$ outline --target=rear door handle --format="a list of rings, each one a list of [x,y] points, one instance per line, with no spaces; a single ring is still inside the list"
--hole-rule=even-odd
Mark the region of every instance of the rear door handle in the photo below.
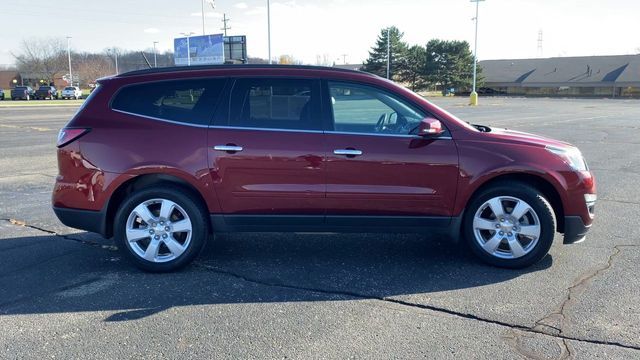
[[[213,147],[214,150],[219,151],[223,151],[232,153],[239,152],[243,150],[243,148],[242,146],[232,145],[217,145]]]
[[[352,149],[337,149],[333,151],[335,155],[344,155],[348,157],[353,157],[362,155],[364,153],[360,150]]]

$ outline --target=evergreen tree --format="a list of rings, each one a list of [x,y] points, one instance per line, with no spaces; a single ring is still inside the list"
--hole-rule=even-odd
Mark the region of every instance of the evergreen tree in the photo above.
[[[426,62],[424,74],[426,79],[430,84],[442,86],[443,89],[455,88],[456,89],[471,89],[473,80],[473,68],[474,58],[469,45],[466,41],[448,41],[435,39],[428,42],[426,49]],[[478,66],[478,84],[482,83],[481,68]]]
[[[425,47],[418,45],[414,45],[409,48],[407,52],[406,63],[406,67],[402,75],[402,80],[408,83],[412,91],[417,91],[425,89],[428,83],[425,74],[427,55]]]
[[[369,53],[369,58],[364,62],[363,70],[383,77],[387,76],[387,48],[388,44],[387,39],[390,38],[390,79],[402,80],[403,72],[406,71],[407,63],[406,57],[408,48],[407,44],[402,41],[403,34],[394,26],[381,30],[375,45]]]

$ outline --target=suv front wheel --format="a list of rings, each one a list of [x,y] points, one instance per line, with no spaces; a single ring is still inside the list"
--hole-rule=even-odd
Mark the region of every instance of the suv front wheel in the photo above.
[[[170,185],[163,185],[162,187],[146,189],[137,192],[124,201],[116,214],[114,231],[118,246],[126,257],[143,270],[153,272],[166,272],[175,270],[187,265],[199,254],[205,243],[209,233],[206,213],[200,201],[188,192],[180,188]]]
[[[551,206],[546,198],[537,190],[525,184],[512,182],[495,184],[482,191],[470,203],[463,222],[463,234],[472,252],[486,263],[496,266],[510,268],[521,268],[529,266],[541,260],[548,252],[552,244],[555,233],[555,217]]]

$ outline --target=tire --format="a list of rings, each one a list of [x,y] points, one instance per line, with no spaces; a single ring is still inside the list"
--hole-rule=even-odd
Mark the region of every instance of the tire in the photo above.
[[[508,183],[498,183],[483,190],[472,199],[468,205],[463,222],[463,235],[471,251],[481,260],[490,265],[507,268],[522,268],[530,266],[536,263],[546,256],[553,242],[556,228],[555,216],[549,201],[536,189],[524,183],[510,182]],[[503,215],[497,217],[494,208]]]
[[[208,216],[204,206],[199,199],[190,192],[177,186],[167,184],[141,190],[133,194],[122,203],[116,215],[114,225],[114,235],[119,248],[123,254],[127,258],[137,267],[147,272],[168,272],[180,269],[193,261],[203,248],[209,235]],[[160,212],[162,205],[166,205],[167,209],[172,208],[168,216],[161,216]],[[183,229],[191,229],[186,231],[179,231]],[[146,214],[144,209],[149,210]]]

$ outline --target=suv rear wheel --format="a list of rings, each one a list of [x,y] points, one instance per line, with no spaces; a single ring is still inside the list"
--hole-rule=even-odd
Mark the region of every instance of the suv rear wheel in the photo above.
[[[166,272],[176,270],[190,263],[199,253],[203,247],[209,234],[206,213],[200,201],[188,192],[172,185],[166,185],[159,188],[144,189],[135,193],[123,202],[116,215],[115,222],[115,236],[122,253],[142,270],[153,272]]]
[[[519,183],[499,183],[484,190],[470,202],[463,223],[463,232],[466,240],[472,252],[485,262],[495,266],[511,268],[521,268],[529,266],[541,260],[548,252],[552,244],[555,233],[555,217],[551,206],[545,197],[537,190],[525,184]]]

